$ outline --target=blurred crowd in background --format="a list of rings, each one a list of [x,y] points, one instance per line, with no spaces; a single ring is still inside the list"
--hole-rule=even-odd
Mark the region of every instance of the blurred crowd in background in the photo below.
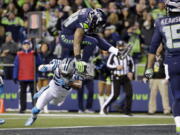
[[[115,46],[117,41],[122,40],[132,45],[133,46],[131,54],[136,64],[139,63],[145,63],[145,60],[149,45],[150,45],[154,25],[154,21],[159,17],[166,15],[165,6],[163,2],[155,0],[0,0],[0,59],[1,57],[0,63],[11,64],[13,63],[17,51],[21,49],[21,46],[24,40],[27,39],[27,16],[28,12],[33,11],[41,11],[43,14],[43,24],[42,28],[43,30],[41,39],[36,39],[37,43],[36,47],[39,53],[47,60],[47,59],[51,60],[53,58],[60,58],[61,54],[61,46],[59,43],[58,34],[61,29],[61,23],[70,15],[78,10],[86,7],[91,8],[102,8],[107,15],[107,22],[104,31],[100,34],[106,39],[113,45]],[[12,79],[11,75],[7,75],[6,79]]]
[[[132,45],[132,49],[130,53],[133,59],[135,64],[144,64],[142,69],[135,70],[135,73],[140,72],[139,74],[144,75],[144,71],[148,50],[151,40],[154,28],[154,21],[158,18],[166,15],[166,11],[164,3],[162,1],[154,0],[0,0],[0,64],[8,64],[3,67],[5,73],[4,76],[5,79],[14,79],[14,82],[17,83],[17,72],[15,72],[13,78],[13,65],[15,62],[15,69],[17,69],[18,61],[15,60],[16,56],[20,57],[21,52],[17,52],[22,50],[26,51],[30,48],[34,49],[33,45],[29,42],[26,42],[28,38],[27,32],[28,26],[28,12],[34,11],[38,11],[42,12],[42,34],[41,38],[36,38],[36,43],[35,47],[37,51],[35,52],[41,60],[40,64],[48,64],[53,58],[61,59],[61,45],[59,42],[59,33],[61,30],[61,23],[73,13],[82,8],[101,8],[107,14],[106,25],[100,35],[115,47],[118,41],[122,41],[125,43]],[[96,66],[96,79],[100,80],[103,75],[104,80],[99,82],[98,86],[99,90],[99,99],[103,94],[103,89],[107,90],[105,97],[110,95],[110,88],[111,86],[109,69],[106,68],[108,53],[97,49],[93,57],[92,61]],[[47,85],[50,77],[52,77],[52,73],[44,73],[39,75],[38,87],[40,88]],[[22,103],[20,112],[24,112],[26,108],[25,101],[24,101],[26,97],[22,97]],[[83,97],[79,95],[79,106],[80,112],[83,110],[81,101]],[[25,96],[27,84],[21,84],[25,89],[24,93],[21,94]],[[87,110],[92,107],[92,101],[88,104],[90,104],[89,108],[87,103]],[[89,98],[92,99],[93,92],[89,92]],[[28,68],[29,72],[32,65],[31,63]],[[25,60],[24,62],[29,64],[29,62]],[[164,113],[169,113],[170,109]],[[154,109],[150,114],[155,112]],[[99,73],[101,77],[97,77]],[[33,52],[29,53],[33,55]]]

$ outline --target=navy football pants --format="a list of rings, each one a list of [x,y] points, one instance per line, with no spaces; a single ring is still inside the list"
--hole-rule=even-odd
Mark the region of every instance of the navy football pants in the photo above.
[[[173,114],[176,118],[176,116],[180,116],[180,56],[173,56],[175,57],[170,57],[168,58],[167,56],[166,61],[167,65],[168,63],[168,68],[170,79],[170,85],[172,92],[172,93],[174,100],[172,108]]]
[[[82,48],[83,50],[82,60],[88,62],[89,58],[93,55],[93,52],[96,46],[98,46],[100,49],[108,51],[108,50],[111,46],[107,41],[103,39],[96,35],[90,36],[85,35],[82,42],[81,46],[81,50]],[[62,46],[62,53],[61,58],[69,57],[73,57],[73,42],[74,36],[72,35],[65,35],[61,34],[60,37],[60,42]]]
[[[86,104],[86,109],[92,109],[93,100],[94,88],[93,90],[94,83],[93,85],[93,80],[87,80],[83,81],[82,87],[79,91],[78,89],[78,100],[79,110],[82,110],[83,112],[84,108],[84,92],[85,86],[87,88],[88,92],[88,94]]]

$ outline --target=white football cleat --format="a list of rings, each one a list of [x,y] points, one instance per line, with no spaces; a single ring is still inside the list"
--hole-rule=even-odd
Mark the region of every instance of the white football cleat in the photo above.
[[[4,124],[5,122],[5,120],[4,119],[0,119],[0,125]]]
[[[25,126],[30,126],[36,121],[37,117],[38,116],[33,116],[31,117],[26,121]]]

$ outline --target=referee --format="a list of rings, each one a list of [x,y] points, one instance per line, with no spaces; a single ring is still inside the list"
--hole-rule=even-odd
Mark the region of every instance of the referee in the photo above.
[[[107,67],[111,69],[112,69],[112,83],[111,94],[110,96],[103,105],[102,109],[100,113],[101,114],[107,113],[107,109],[109,105],[115,101],[118,97],[120,93],[120,86],[122,86],[126,94],[124,110],[124,113],[128,115],[131,115],[132,96],[132,88],[131,81],[133,77],[134,69],[134,63],[132,57],[128,55],[129,51],[129,47],[122,41],[118,41],[116,44],[116,46],[119,50],[119,55],[117,56],[113,55],[115,54],[110,54],[110,55],[107,62]]]

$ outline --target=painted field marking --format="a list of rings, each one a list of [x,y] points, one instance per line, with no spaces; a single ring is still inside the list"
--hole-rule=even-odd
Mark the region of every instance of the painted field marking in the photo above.
[[[47,127],[35,128],[0,128],[0,131],[17,130],[41,130],[56,129],[68,129],[83,128],[102,128],[106,127],[104,128],[120,127],[140,127],[145,126],[143,127],[152,126],[172,126],[175,124],[137,124],[135,125],[119,125],[113,126],[115,125],[101,126],[76,126],[62,127],[53,127],[45,128]]]

